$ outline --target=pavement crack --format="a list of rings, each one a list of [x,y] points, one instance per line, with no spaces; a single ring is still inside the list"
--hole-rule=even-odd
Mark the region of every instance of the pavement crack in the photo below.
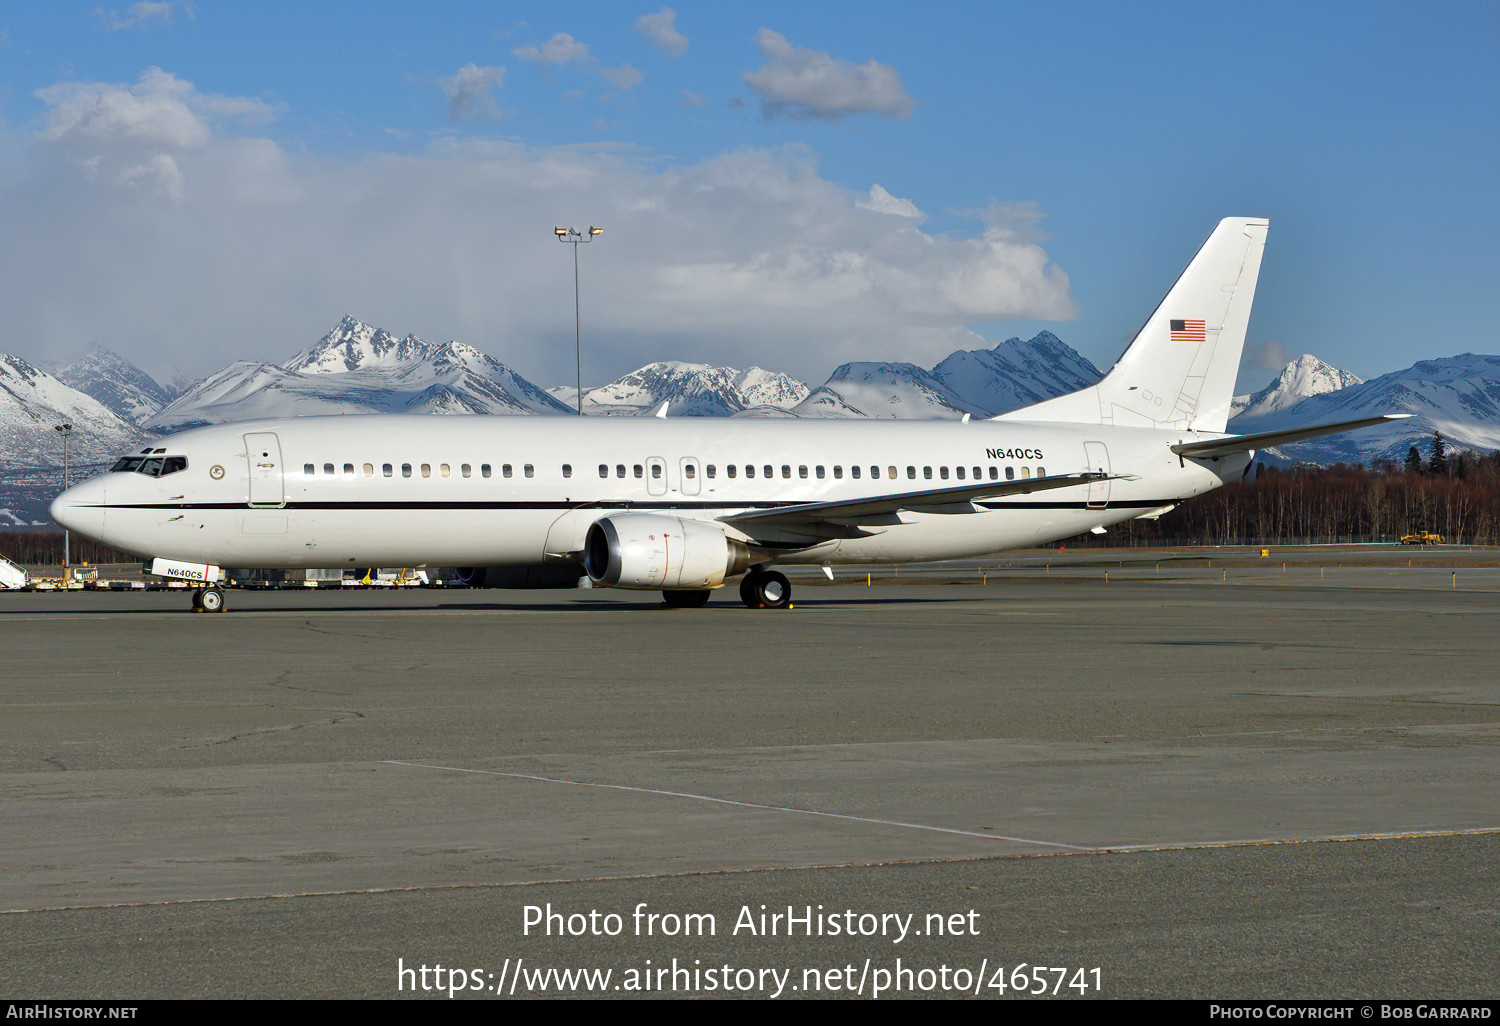
[[[337,726],[348,721],[364,719],[364,715],[356,711],[335,712],[330,719],[279,725],[208,740],[195,744],[179,746],[174,750],[187,750],[217,746],[251,739],[267,735],[297,731],[312,727],[326,726]]]

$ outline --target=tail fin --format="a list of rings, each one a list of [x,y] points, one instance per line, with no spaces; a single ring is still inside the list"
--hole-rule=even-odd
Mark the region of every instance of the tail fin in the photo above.
[[[1174,428],[1219,432],[1225,430],[1268,226],[1264,218],[1226,218],[1220,222],[1108,374],[1095,386],[1002,415],[994,419]]]

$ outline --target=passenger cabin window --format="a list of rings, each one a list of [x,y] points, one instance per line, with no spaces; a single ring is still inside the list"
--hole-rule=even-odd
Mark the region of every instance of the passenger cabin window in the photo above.
[[[799,478],[804,479],[808,478],[808,467],[802,464],[799,468]]]
[[[450,477],[451,473],[450,465],[445,463],[440,465],[440,473],[441,477],[446,478]]]
[[[894,480],[898,477],[897,466],[888,466],[888,478]],[[878,468],[872,468],[872,477],[878,477]]]
[[[643,478],[643,465],[637,464],[633,466],[633,476],[635,479],[639,479]]]
[[[843,473],[843,469],[841,465],[835,465],[833,469],[833,475],[834,479],[842,479]],[[822,476],[820,472],[820,477]]]
[[[916,468],[909,465],[906,469],[908,479],[916,479]]]
[[[384,477],[389,478],[393,476],[393,465],[388,463],[382,465],[382,473]]]
[[[616,478],[623,479],[627,476],[625,465],[621,464],[616,466]]]
[[[689,463],[684,466],[684,474],[687,480],[692,480],[696,479],[696,468],[694,464]]]
[[[403,478],[410,478],[412,475],[412,464],[403,463],[402,466],[402,474]]]
[[[781,471],[783,479],[790,479],[791,475],[791,470],[790,465],[782,465]],[[805,467],[804,472],[805,474]]]
[[[421,465],[421,476],[424,478],[431,478],[431,465],[425,463]]]
[[[472,466],[466,463],[461,465],[461,477],[468,478],[472,476]]]
[[[598,467],[598,476],[602,479],[609,477],[609,469],[607,464],[600,464]]]
[[[374,474],[374,469],[373,464],[367,463],[362,464],[363,477],[368,478],[373,478]]]
[[[861,467],[858,465],[853,465],[850,469],[850,474],[853,479],[861,479]]]
[[[660,479],[662,476],[662,466],[659,464],[651,464],[651,477],[654,479]]]
[[[716,478],[716,469],[715,465],[710,464],[705,467],[706,477],[711,480]]]
[[[315,476],[316,469],[314,464],[309,463],[304,465],[304,476]]]
[[[572,472],[572,468],[570,464],[562,464],[562,477],[566,479],[571,478]]]
[[[330,463],[325,463],[323,466],[323,472],[325,476],[332,476],[335,472],[334,464]]]
[[[1007,466],[1005,469],[1005,476],[1006,480],[1013,480],[1015,476],[1015,472],[1013,467]]]
[[[755,478],[755,469],[754,465],[746,465],[745,470],[745,476],[747,479],[751,479]]]
[[[483,464],[481,467],[481,477],[487,479],[492,476],[492,469],[490,464]]]
[[[1020,470],[1022,480],[1030,478],[1030,468],[1024,466]]]
[[[355,475],[355,466],[351,463],[347,463],[343,465],[343,475],[347,478],[353,478]]]
[[[735,465],[731,464],[732,465],[727,465],[726,469],[727,477],[731,479],[736,478],[737,468]]]
[[[504,464],[501,469],[502,477],[507,479],[512,477],[512,466],[509,464]]]
[[[524,466],[524,471],[525,477],[530,478],[534,477],[534,465],[528,464]]]

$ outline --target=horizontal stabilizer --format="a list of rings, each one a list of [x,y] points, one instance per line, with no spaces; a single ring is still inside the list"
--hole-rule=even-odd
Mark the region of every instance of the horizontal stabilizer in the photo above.
[[[1286,444],[1409,418],[1415,414],[1389,414],[1380,416],[1343,422],[1228,437],[1173,445],[1170,449],[1178,455],[1197,458],[1213,458]]]

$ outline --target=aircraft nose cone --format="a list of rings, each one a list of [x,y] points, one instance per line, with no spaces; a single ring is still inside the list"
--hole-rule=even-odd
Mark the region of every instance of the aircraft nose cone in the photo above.
[[[83,482],[64,491],[50,504],[49,513],[54,521],[69,530],[100,541],[104,530],[105,512],[105,487],[102,480],[98,478]]]

